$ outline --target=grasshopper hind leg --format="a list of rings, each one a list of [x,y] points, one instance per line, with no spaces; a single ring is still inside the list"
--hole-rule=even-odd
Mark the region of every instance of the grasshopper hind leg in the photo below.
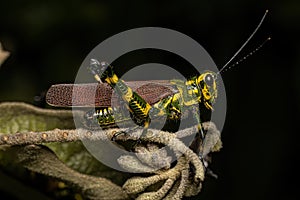
[[[142,135],[146,133],[150,123],[149,111],[153,107],[148,103],[128,86],[127,86],[123,80],[119,79],[117,75],[115,74],[112,66],[106,62],[100,62],[95,59],[91,59],[90,66],[88,68],[98,82],[105,82],[109,84],[116,92],[120,96],[131,116],[133,122],[137,125],[132,128],[129,128],[129,132],[131,129],[135,130],[135,128],[140,126],[144,127]],[[122,133],[116,133],[115,139],[118,135],[125,134],[121,132]]]

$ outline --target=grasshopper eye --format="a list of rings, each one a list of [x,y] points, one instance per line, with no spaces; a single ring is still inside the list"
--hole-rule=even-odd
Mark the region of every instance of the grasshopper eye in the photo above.
[[[208,86],[212,86],[214,81],[214,77],[210,74],[207,74],[205,77],[204,82],[205,80],[205,82]]]

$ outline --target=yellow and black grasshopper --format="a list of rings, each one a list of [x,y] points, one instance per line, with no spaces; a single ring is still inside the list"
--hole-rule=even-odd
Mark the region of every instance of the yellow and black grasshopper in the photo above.
[[[192,113],[198,128],[201,139],[205,138],[203,129],[202,131],[199,104],[203,105],[202,109],[206,109],[208,111],[212,111],[214,102],[217,97],[217,74],[211,71],[207,71],[198,76],[195,76],[186,81],[180,80],[141,81],[125,82],[115,74],[112,66],[106,62],[99,62],[95,59],[91,59],[89,69],[99,83],[97,84],[84,84],[76,85],[77,89],[73,90],[74,85],[70,84],[66,84],[54,85],[48,90],[46,98],[48,104],[55,106],[95,106],[97,110],[92,110],[86,113],[86,125],[92,125],[94,121],[103,128],[109,128],[114,127],[118,124],[134,121],[135,125],[144,127],[143,132],[145,132],[152,123],[157,123],[165,116],[167,123],[173,123],[179,122],[183,116],[187,116],[188,113]],[[122,99],[124,108],[129,111],[130,116],[126,118],[123,114],[124,110],[115,107],[111,107],[112,101],[119,100],[112,98],[112,94],[113,88]],[[96,95],[92,91],[96,91]],[[70,98],[71,94],[73,98]]]
[[[230,67],[226,68],[233,58],[237,55],[253,36],[260,26],[266,15],[267,11],[257,27],[247,40],[232,58],[226,64],[219,72],[206,71],[201,74],[192,77],[185,81],[181,80],[140,81],[126,82],[120,79],[114,71],[113,67],[108,62],[100,62],[95,59],[91,59],[89,69],[98,83],[77,85],[67,84],[54,85],[49,89],[46,97],[47,103],[53,106],[72,106],[95,107],[96,109],[86,113],[85,117],[86,121],[85,123],[88,127],[95,122],[99,126],[103,128],[110,128],[115,127],[120,124],[125,124],[133,121],[137,127],[142,126],[144,134],[151,125],[160,121],[160,118],[165,117],[168,123],[176,123],[186,116],[186,113],[192,113],[193,118],[198,127],[198,131],[197,135],[199,143],[205,139],[205,133],[201,125],[203,121],[201,113],[213,111],[213,105],[218,96],[217,81],[218,75]],[[113,102],[120,100],[112,98],[112,94],[113,88],[121,98],[122,105],[129,114],[125,118],[124,109],[117,108],[112,106]],[[194,151],[200,154],[200,158],[202,153],[198,151],[199,147],[195,147]],[[259,49],[264,43],[248,55],[248,56]],[[121,133],[116,133],[116,137]],[[73,90],[74,86],[78,89]],[[169,131],[171,129],[165,128]]]

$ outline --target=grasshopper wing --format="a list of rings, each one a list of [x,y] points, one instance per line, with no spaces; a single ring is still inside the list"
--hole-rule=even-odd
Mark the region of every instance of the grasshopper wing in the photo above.
[[[87,84],[60,84],[52,85],[47,92],[46,96],[46,100],[49,105],[59,107],[108,107],[112,105],[116,105],[119,100],[116,95],[112,95],[113,91],[109,85],[105,83],[89,83]],[[130,87],[142,97],[147,102],[151,105],[157,102],[166,97],[171,96],[178,92],[175,86],[170,83],[170,81],[164,80],[155,80],[151,81],[129,81],[125,83]]]

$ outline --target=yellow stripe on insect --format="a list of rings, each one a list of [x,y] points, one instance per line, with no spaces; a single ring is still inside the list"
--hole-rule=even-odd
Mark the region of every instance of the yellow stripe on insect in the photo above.
[[[180,99],[181,98],[181,94],[179,93],[177,93],[173,96],[172,101],[174,102]],[[180,89],[179,90],[182,94],[182,89]]]
[[[96,80],[96,81],[101,82],[101,79],[99,75],[97,74],[95,74],[94,77]]]
[[[115,74],[113,74],[113,76],[111,78],[112,83],[116,84],[117,83],[119,79],[117,75]]]
[[[150,109],[151,109],[151,105],[150,105],[147,103],[145,109],[144,108],[145,111],[143,112],[148,114]]]
[[[205,99],[207,100],[211,99],[211,96],[207,88],[207,86],[205,86],[203,90],[202,88],[202,93]]]
[[[104,111],[104,115],[107,115],[107,109],[104,109],[103,113]]]
[[[174,98],[169,98],[167,102],[165,102],[163,108],[166,109],[168,107],[166,106],[170,106],[169,105],[173,99]],[[175,95],[174,94],[174,96],[175,96]]]
[[[144,126],[144,128],[148,128],[150,124],[148,121],[145,121]]]
[[[198,123],[197,126],[198,130],[201,130],[202,128],[200,123]]]
[[[150,108],[151,110],[151,105],[150,105],[147,103],[145,108],[142,107],[139,103],[135,102],[134,102],[136,106],[137,106],[139,110],[141,110],[144,115],[147,116],[149,112]]]
[[[108,77],[104,80],[109,84],[116,84],[119,80],[118,76],[115,74],[114,73],[112,77]]]
[[[125,102],[130,102],[132,99],[133,95],[133,91],[129,88],[128,87],[126,94],[124,94],[122,98],[123,98],[123,100],[127,101]]]
[[[203,81],[204,77],[206,74],[205,72],[205,74],[201,74],[197,79],[196,81],[199,86],[200,84],[200,82]]]
[[[214,110],[212,106],[207,102],[205,102],[205,106],[209,109]]]
[[[188,80],[187,82],[186,80],[186,85],[192,85],[194,82],[194,80]]]

